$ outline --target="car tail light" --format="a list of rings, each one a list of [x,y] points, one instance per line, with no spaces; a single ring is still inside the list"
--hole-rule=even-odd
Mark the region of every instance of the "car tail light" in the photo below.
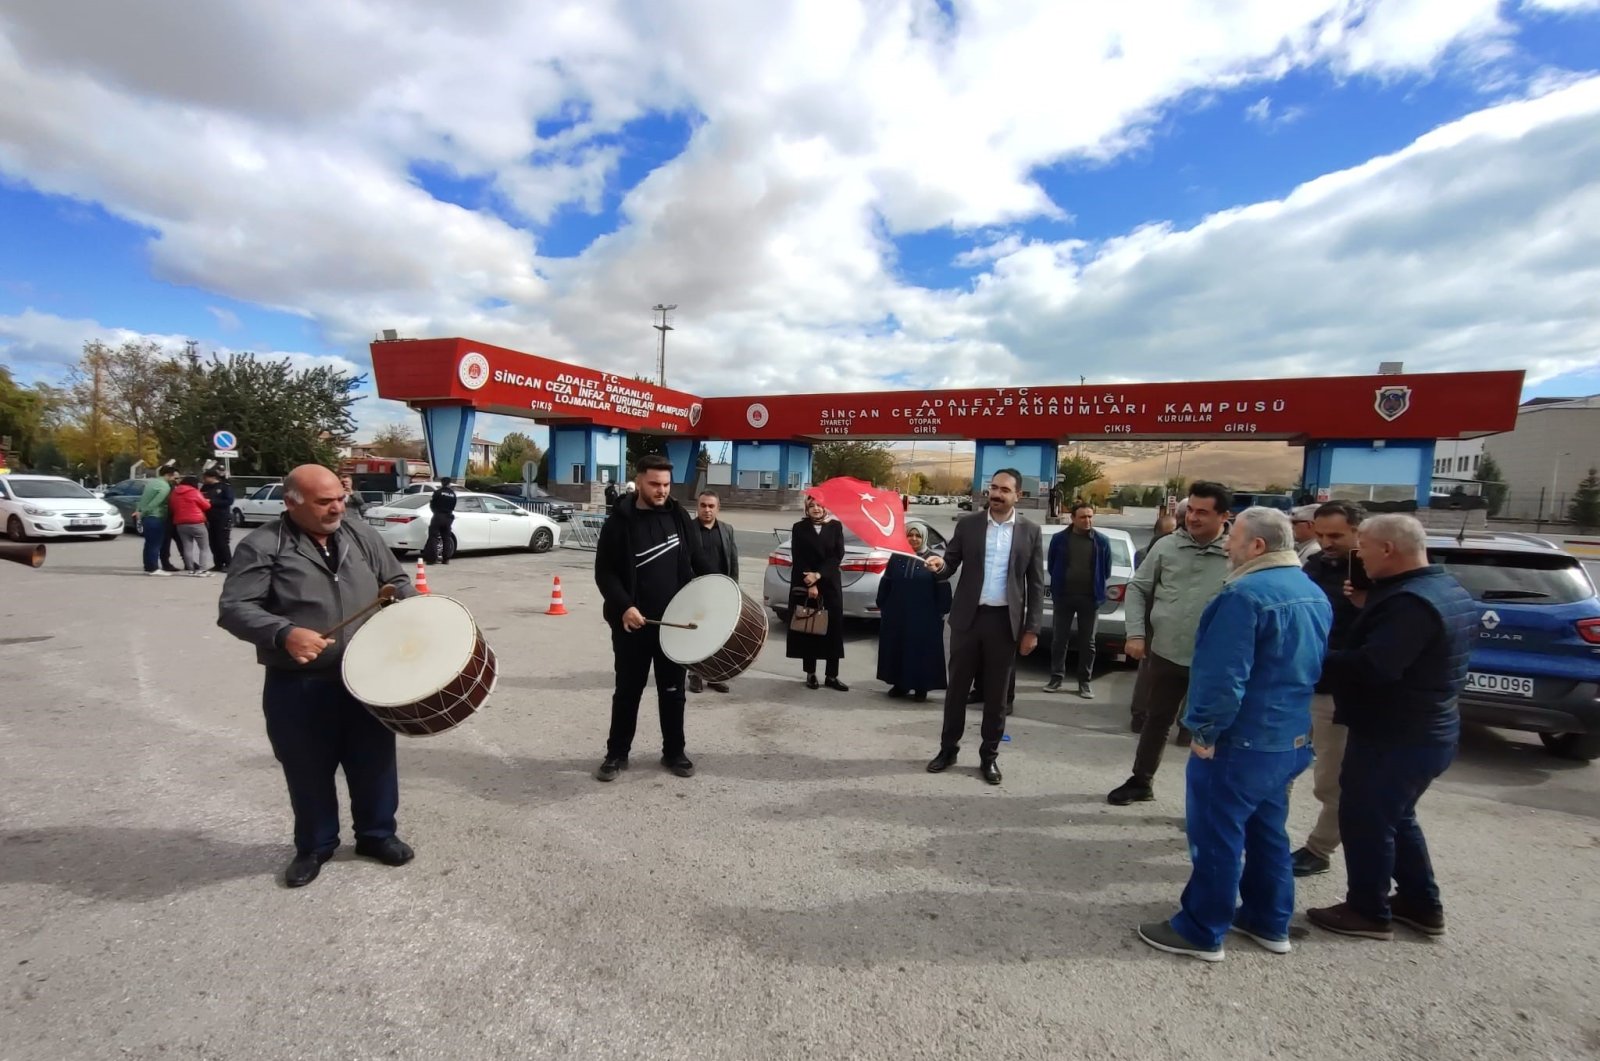
[[[415,516],[387,516],[383,518],[385,522],[391,524],[408,524],[419,518]]]
[[[769,555],[768,560],[768,564],[772,566],[787,567],[792,567],[792,560],[788,557],[776,552]]]
[[[1600,618],[1593,618],[1578,621],[1576,625],[1580,637],[1585,641],[1592,644],[1600,644]]]
[[[886,572],[889,560],[889,554],[880,552],[874,552],[864,557],[846,560],[840,564],[841,571],[882,574]]]
[[[1116,602],[1124,602],[1126,593],[1126,584],[1108,585],[1107,590],[1107,596],[1108,600]]]

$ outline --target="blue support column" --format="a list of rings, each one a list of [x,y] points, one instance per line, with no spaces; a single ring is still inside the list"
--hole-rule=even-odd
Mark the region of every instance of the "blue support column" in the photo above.
[[[592,484],[597,480],[598,457],[602,451],[609,451],[617,446],[609,429],[586,426],[571,427],[552,427],[550,433],[551,442],[549,476],[551,485],[569,485]],[[581,481],[575,474],[575,469],[581,469]],[[608,453],[607,463],[613,455]]]
[[[448,476],[459,482],[464,479],[468,467],[475,422],[475,409],[469,406],[427,407],[421,411],[425,441],[429,463],[436,478]]]
[[[674,438],[667,439],[665,446],[667,458],[673,463],[673,483],[694,486],[697,482],[699,454],[703,440],[692,438]]]
[[[751,441],[733,443],[734,454],[733,459],[734,487],[748,489],[775,489],[783,485],[777,480],[783,453],[787,446],[782,443]],[[750,480],[742,483],[741,477]]]
[[[1432,441],[1319,440],[1307,444],[1303,467],[1303,488],[1314,497],[1320,497],[1325,490],[1331,499],[1357,501],[1378,500],[1402,501],[1414,500],[1419,507],[1428,507],[1435,447]]]
[[[1042,496],[1057,476],[1056,465],[1057,443],[1053,440],[1001,440],[985,439],[976,441],[973,492],[980,493],[997,471],[1008,467],[1016,469],[1024,476],[1023,490],[1034,497]]]

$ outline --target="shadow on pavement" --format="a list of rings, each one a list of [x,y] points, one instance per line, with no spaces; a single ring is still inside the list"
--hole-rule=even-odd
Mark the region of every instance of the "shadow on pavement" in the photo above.
[[[210,837],[187,830],[86,826],[58,826],[0,832],[0,883],[48,884],[90,898],[138,902],[152,900],[245,877],[271,875],[291,852],[286,844],[246,844]]]

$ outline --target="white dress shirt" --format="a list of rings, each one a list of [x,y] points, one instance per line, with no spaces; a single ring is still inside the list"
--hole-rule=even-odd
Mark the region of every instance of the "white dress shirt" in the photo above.
[[[1016,514],[1014,508],[1005,522],[996,522],[991,512],[986,521],[986,541],[984,561],[984,578],[979,602],[981,606],[1008,606],[1008,586],[1009,564],[1015,524]]]

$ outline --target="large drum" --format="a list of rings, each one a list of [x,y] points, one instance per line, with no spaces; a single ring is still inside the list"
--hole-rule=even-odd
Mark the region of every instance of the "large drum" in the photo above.
[[[497,680],[497,660],[465,606],[448,597],[422,594],[388,606],[369,619],[352,637],[342,660],[342,677],[347,690],[390,730],[408,736],[432,736],[458,725],[485,704]]]
[[[765,613],[759,604],[743,593],[734,579],[721,575],[706,575],[694,579],[677,592],[662,617],[660,641],[663,654],[709,682],[725,682],[741,674],[754,662],[766,640],[768,629]],[[692,624],[696,629],[680,628]]]

